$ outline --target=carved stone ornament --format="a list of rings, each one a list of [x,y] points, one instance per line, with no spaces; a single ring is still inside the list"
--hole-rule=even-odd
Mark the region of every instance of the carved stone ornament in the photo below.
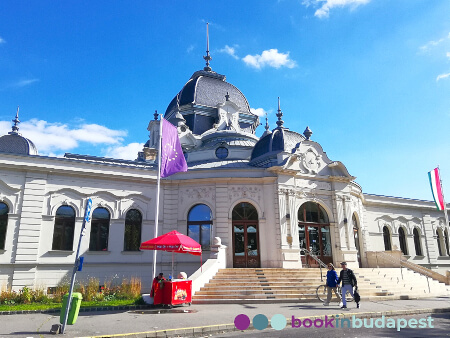
[[[311,148],[306,151],[302,157],[302,163],[303,165],[310,173],[317,174],[318,171],[320,167],[320,155],[316,154]]]
[[[261,195],[261,189],[258,187],[248,187],[245,186],[241,187],[231,187],[229,190],[229,200],[232,201],[233,199],[244,198],[248,197],[249,198],[260,201]]]
[[[183,203],[184,199],[185,198],[189,200],[194,200],[192,199],[199,200],[215,200],[215,189],[212,187],[203,187],[201,188],[190,188],[184,189],[180,191],[180,202]]]

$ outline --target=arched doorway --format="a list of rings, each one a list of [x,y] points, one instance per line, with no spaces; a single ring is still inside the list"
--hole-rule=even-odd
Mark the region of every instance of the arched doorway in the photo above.
[[[305,202],[300,208],[298,212],[298,226],[300,247],[309,251],[326,264],[328,263],[332,263],[332,256],[330,228],[328,216],[323,207],[316,203],[312,202]],[[302,255],[302,263],[312,267],[319,267],[318,263],[308,255],[306,257]]]
[[[360,245],[360,233],[357,221],[355,214],[354,213],[352,217],[353,233],[355,247],[357,251],[357,258],[360,269],[362,266],[361,258]]]
[[[249,203],[243,202],[235,206],[232,212],[233,242],[233,267],[238,268],[260,268],[260,253],[258,227],[258,214],[256,208]]]

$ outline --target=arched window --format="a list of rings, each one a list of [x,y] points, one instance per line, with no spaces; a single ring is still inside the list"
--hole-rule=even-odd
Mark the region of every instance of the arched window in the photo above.
[[[298,226],[300,247],[306,249],[312,254],[316,256],[325,263],[332,263],[332,250],[331,235],[328,216],[324,208],[320,204],[312,202],[307,202],[302,204],[298,211]],[[308,255],[305,259],[302,255],[302,259],[306,265],[312,266],[316,266],[317,263]]]
[[[391,241],[391,237],[390,232],[387,226],[384,226],[383,229],[383,237],[384,241],[385,251],[390,251],[392,250]]]
[[[252,204],[244,202],[237,204],[234,208],[232,212],[232,220],[258,220],[258,214],[256,209]]]
[[[413,233],[414,238],[415,252],[417,256],[423,256],[422,251],[420,236],[420,234],[418,228],[414,228]]]
[[[444,232],[444,238],[446,246],[447,254],[449,257],[450,255],[449,238],[449,234],[447,228]]]
[[[92,214],[90,240],[89,251],[107,251],[108,247],[109,227],[110,219],[110,215],[109,211],[105,208],[99,207],[94,210]]]
[[[188,236],[196,241],[201,244],[203,250],[209,250],[211,241],[212,218],[212,214],[211,210],[207,205],[203,204],[198,204],[191,208],[188,214],[188,220],[187,224],[188,232]]]
[[[52,250],[62,250],[73,251],[73,244],[75,225],[75,211],[71,206],[63,205],[58,208],[56,212],[53,236]]]
[[[403,254],[404,255],[408,255],[407,245],[406,238],[405,229],[404,231],[403,227],[400,227],[398,231],[399,235],[400,248]]]
[[[141,234],[142,216],[140,212],[136,209],[132,209],[127,212],[125,220],[124,248],[124,251],[139,251],[140,246],[141,242]]]
[[[445,254],[443,250],[442,235],[442,233],[439,228],[438,230],[437,228],[436,232],[437,240],[438,250],[439,256],[444,256]]]
[[[323,207],[320,204],[312,202],[306,202],[300,207],[298,216],[300,222],[306,222],[324,224],[329,224],[329,222],[327,214]]]
[[[5,248],[6,230],[7,232],[8,216],[9,209],[8,207],[5,203],[1,202],[0,205],[0,250],[4,250]]]

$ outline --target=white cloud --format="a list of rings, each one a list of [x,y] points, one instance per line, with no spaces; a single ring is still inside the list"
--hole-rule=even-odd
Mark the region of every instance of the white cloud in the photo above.
[[[130,143],[130,144],[123,146],[108,147],[105,153],[105,157],[120,159],[130,160],[134,160],[137,158],[138,152],[142,151],[144,144],[145,143]]]
[[[430,41],[426,43],[426,44],[420,47],[420,50],[425,51],[429,50],[429,49],[438,45],[444,41],[446,39],[442,38],[441,39],[434,41]]]
[[[446,40],[450,39],[450,33],[448,33],[448,34],[446,37],[438,39],[439,40],[432,40],[428,42],[424,45],[420,47],[420,50],[424,52],[426,52],[432,48],[437,46],[439,45]]]
[[[322,18],[329,17],[330,10],[337,7],[351,7],[349,8],[354,9],[357,7],[368,3],[372,0],[305,0],[301,3],[307,7],[311,5],[316,6],[322,6],[318,9],[317,9],[314,15],[317,17]]]
[[[447,58],[450,58],[450,52],[447,52],[446,54]]]
[[[226,46],[218,51],[224,53],[225,53],[231,56],[236,59],[240,59],[239,58],[235,53],[235,48],[227,45],[224,45]]]
[[[192,45],[188,46],[187,51],[187,53],[190,53],[194,50],[195,46],[191,44]]]
[[[250,108],[250,111],[254,114],[260,117],[267,116],[265,115],[269,113],[262,108]]]
[[[20,80],[16,82],[10,84],[8,87],[17,88],[19,88],[27,86],[39,81],[39,79],[23,79],[25,80]]]
[[[40,154],[46,155],[70,151],[78,147],[81,141],[92,145],[120,145],[127,133],[125,130],[113,130],[103,126],[95,124],[82,124],[74,128],[69,127],[67,124],[55,123],[50,123],[44,120],[33,119],[20,123],[19,132],[25,137],[30,139],[36,146]],[[12,122],[6,121],[0,121],[0,133],[3,135],[11,131]]]
[[[6,42],[1,36],[0,39],[0,44],[6,43]]]
[[[442,79],[450,78],[450,73],[443,73],[445,74],[441,74],[437,76],[436,81],[438,81]]]
[[[296,65],[295,61],[289,59],[289,52],[285,53],[279,53],[277,49],[264,50],[261,55],[255,54],[257,55],[249,55],[245,56],[242,60],[249,66],[253,67],[257,69],[260,69],[266,66],[277,68],[283,67],[294,68]]]

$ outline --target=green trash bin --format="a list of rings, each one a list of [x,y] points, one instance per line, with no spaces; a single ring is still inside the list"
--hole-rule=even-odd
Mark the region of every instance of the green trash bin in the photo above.
[[[82,294],[80,293],[72,293],[72,300],[68,315],[67,322],[68,325],[72,325],[76,322],[81,304],[82,298]],[[64,322],[64,318],[68,300],[68,294],[64,294],[63,299],[62,306],[60,316],[60,323],[63,324]]]

